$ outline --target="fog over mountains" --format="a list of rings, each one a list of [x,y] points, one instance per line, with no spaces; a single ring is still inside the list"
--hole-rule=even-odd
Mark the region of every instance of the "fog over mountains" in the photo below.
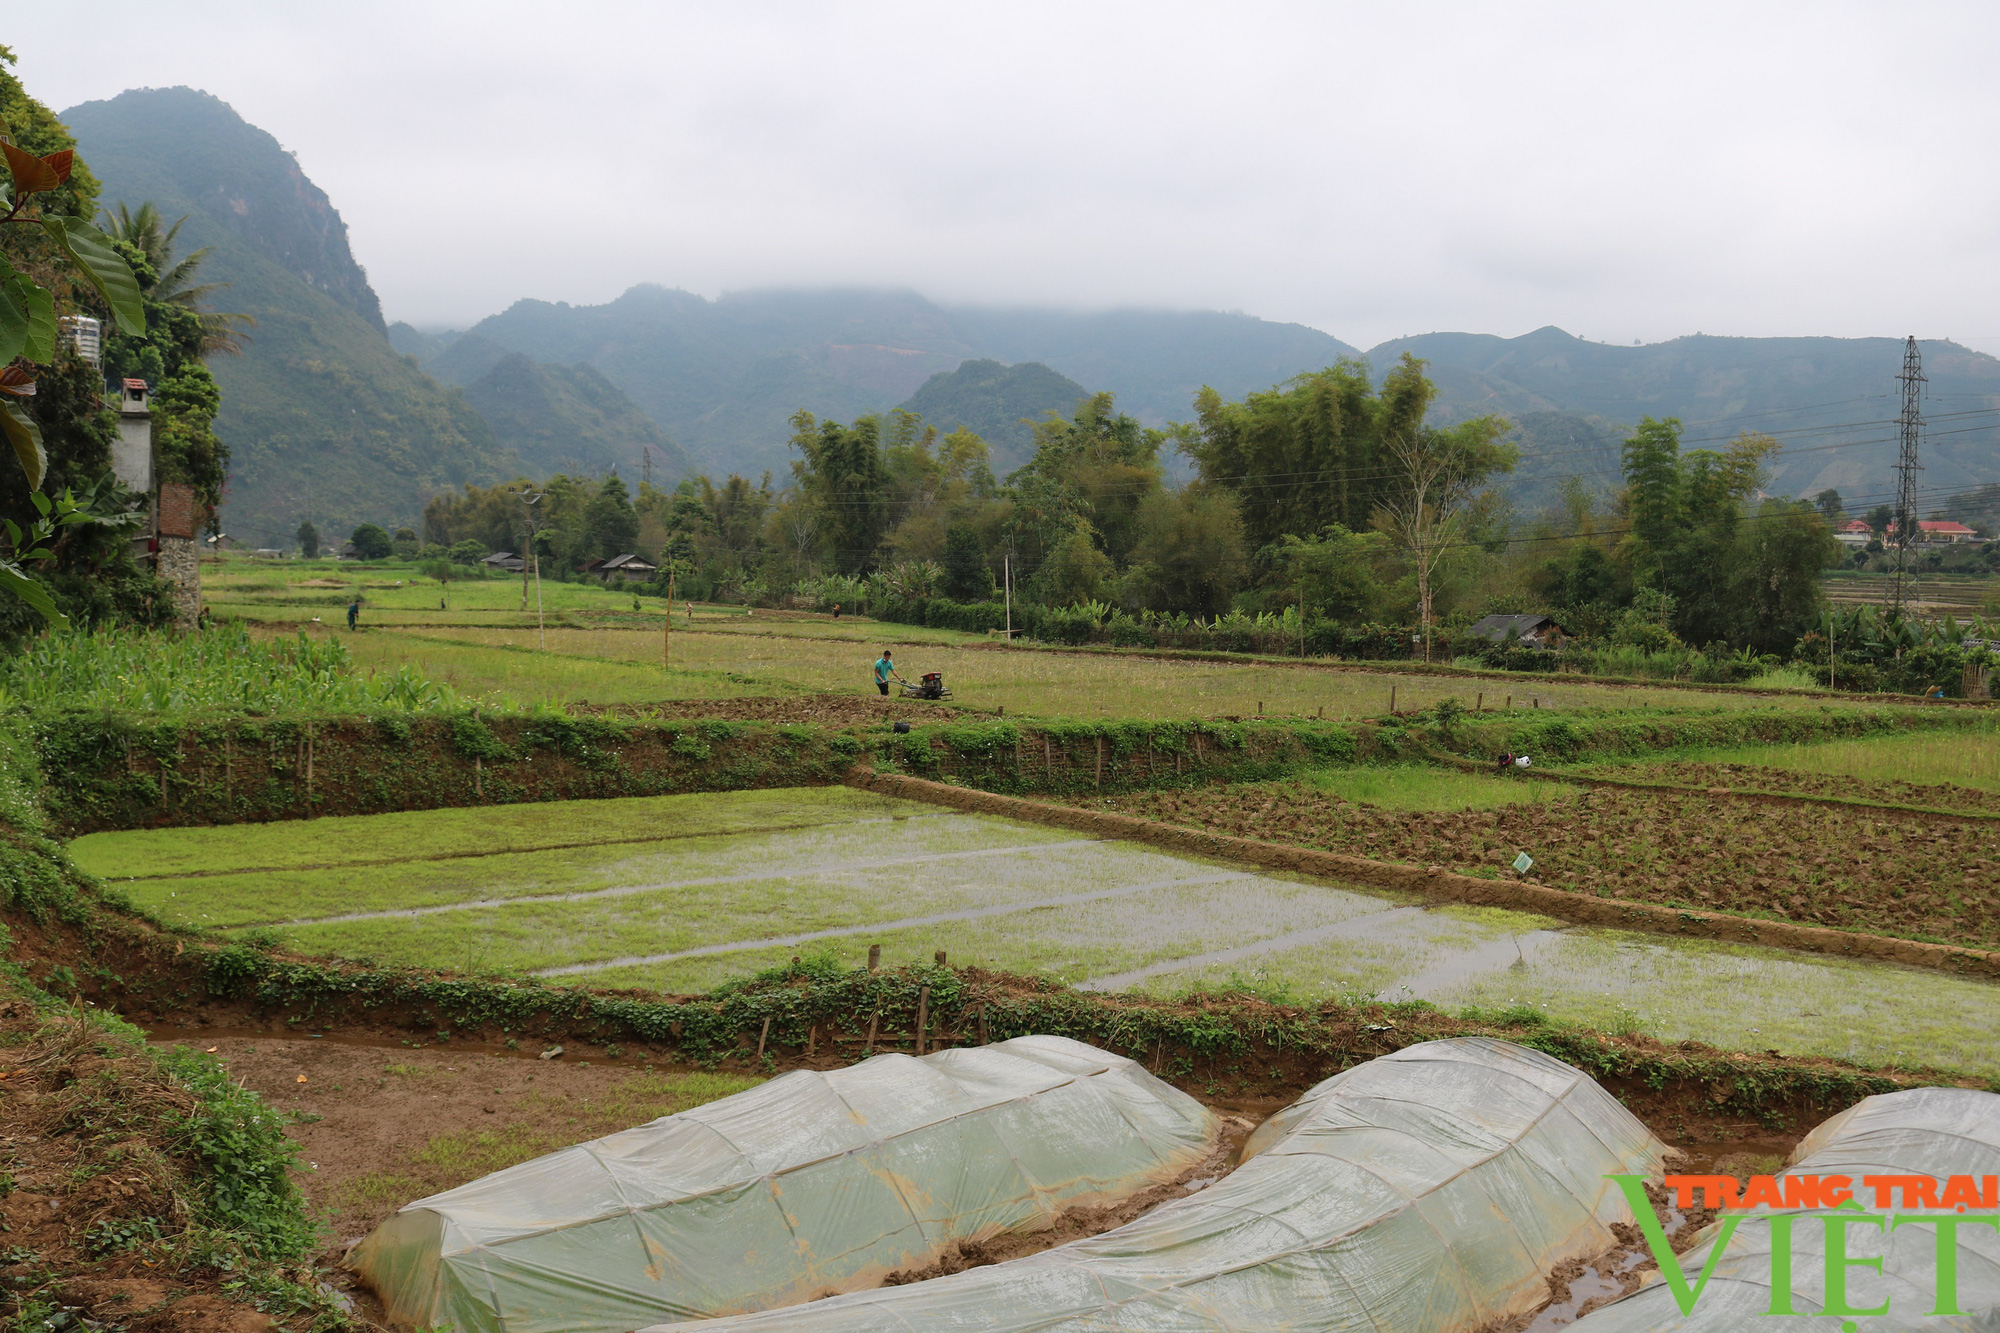
[[[218,428],[235,452],[224,527],[253,544],[284,544],[302,516],[338,533],[363,520],[408,523],[439,488],[561,469],[637,477],[649,459],[657,481],[693,471],[785,474],[789,418],[799,409],[842,420],[907,404],[947,430],[964,423],[988,437],[1001,475],[1027,458],[1026,419],[1069,410],[1082,393],[1111,390],[1123,408],[1153,425],[1186,419],[1202,385],[1236,398],[1347,357],[1364,357],[1380,375],[1406,350],[1427,360],[1439,390],[1438,421],[1496,412],[1513,421],[1524,462],[1511,487],[1522,504],[1537,504],[1567,474],[1604,489],[1615,483],[1619,440],[1642,415],[1681,417],[1690,443],[1718,445],[1741,430],[1764,430],[1785,442],[1772,489],[1804,495],[1829,486],[1872,504],[1892,489],[1900,339],[1686,337],[1632,348],[1585,342],[1551,326],[1515,338],[1438,332],[1359,350],[1319,330],[1230,312],[1137,310],[1085,312],[939,304],[911,291],[837,289],[731,292],[714,299],[643,282],[602,306],[524,299],[460,332],[384,324],[379,299],[351,254],[339,212],[276,141],[209,94],[181,88],[137,90],[63,112],[111,205],[152,200],[170,220],[186,213],[185,242],[216,247],[202,276],[231,283],[217,304],[259,318],[244,355],[214,364],[226,396]],[[1932,424],[1922,481],[1929,496],[2000,480],[2000,360],[1947,342],[1924,342]]]

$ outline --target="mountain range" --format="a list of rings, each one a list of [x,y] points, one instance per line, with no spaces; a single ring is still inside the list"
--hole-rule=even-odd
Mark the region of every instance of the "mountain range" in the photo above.
[[[1149,425],[1187,418],[1203,384],[1235,398],[1349,357],[1383,374],[1405,350],[1425,359],[1439,391],[1433,418],[1443,423],[1492,411],[1509,418],[1524,458],[1511,486],[1521,504],[1539,503],[1563,476],[1578,475],[1599,490],[1615,483],[1619,441],[1642,415],[1680,417],[1690,446],[1718,445],[1741,430],[1765,430],[1785,443],[1771,489],[1801,495],[1836,486],[1851,503],[1877,503],[1892,487],[1900,339],[1689,337],[1631,348],[1583,341],[1551,326],[1515,338],[1440,332],[1359,349],[1315,329],[1234,313],[1126,309],[1094,313],[937,304],[912,291],[839,289],[730,292],[715,299],[645,283],[600,306],[524,300],[461,331],[384,324],[379,300],[352,254],[338,210],[275,139],[205,92],[175,88],[134,90],[61,113],[103,185],[106,206],[152,200],[170,220],[184,215],[183,244],[213,246],[201,277],[230,283],[216,304],[258,318],[243,355],[213,364],[225,396],[218,429],[234,451],[223,526],[252,545],[283,545],[302,516],[337,534],[358,522],[411,523],[431,493],[466,482],[568,470],[670,480],[688,470],[784,475],[791,416],[800,409],[843,420],[905,404],[948,430],[961,423],[987,436],[1001,476],[1026,459],[1029,420],[1103,389]],[[1922,480],[1928,496],[2000,479],[2000,360],[1947,342],[1924,342],[1930,435]]]

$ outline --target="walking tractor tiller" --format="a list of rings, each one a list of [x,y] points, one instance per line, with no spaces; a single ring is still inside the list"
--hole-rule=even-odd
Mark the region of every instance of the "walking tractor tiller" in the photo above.
[[[918,682],[913,683],[906,681],[901,682],[901,693],[902,697],[932,700],[947,699],[953,697],[950,689],[946,686],[942,672],[931,672],[923,674]]]

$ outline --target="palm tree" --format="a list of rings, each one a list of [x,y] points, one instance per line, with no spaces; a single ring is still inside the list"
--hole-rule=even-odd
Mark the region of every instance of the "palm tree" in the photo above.
[[[105,230],[112,239],[137,247],[158,276],[143,291],[149,300],[178,305],[200,314],[203,326],[202,354],[240,354],[244,328],[255,325],[255,318],[247,314],[202,310],[199,306],[214,293],[230,285],[225,282],[197,283],[192,280],[213,247],[207,245],[175,261],[174,243],[186,216],[167,226],[150,200],[132,211],[124,202],[105,214]]]

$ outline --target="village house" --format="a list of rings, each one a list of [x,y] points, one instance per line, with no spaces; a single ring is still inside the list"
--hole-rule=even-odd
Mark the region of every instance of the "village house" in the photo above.
[[[1497,614],[1484,617],[1470,626],[1470,633],[1503,644],[1514,638],[1522,647],[1560,648],[1567,637],[1564,630],[1550,616],[1535,614]]]

